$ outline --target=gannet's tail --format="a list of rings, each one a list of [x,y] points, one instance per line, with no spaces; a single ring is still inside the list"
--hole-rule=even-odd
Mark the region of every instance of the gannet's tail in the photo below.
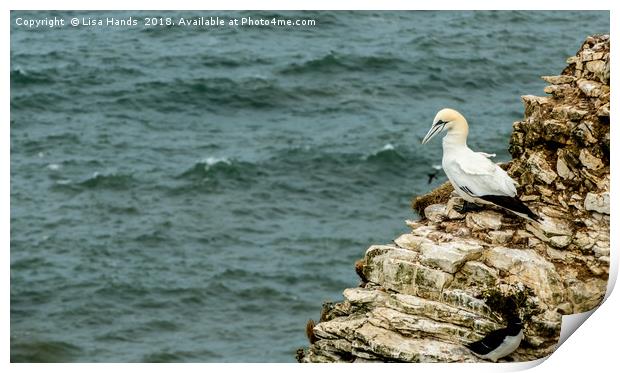
[[[522,217],[532,220],[536,222],[540,222],[541,218],[527,207],[525,204],[516,197],[505,196],[497,195],[486,195],[477,198],[490,202],[494,204],[510,211]]]

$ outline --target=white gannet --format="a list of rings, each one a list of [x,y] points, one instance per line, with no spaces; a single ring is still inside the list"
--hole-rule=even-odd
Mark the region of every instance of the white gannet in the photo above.
[[[481,340],[466,345],[466,347],[472,351],[478,357],[496,362],[497,360],[510,354],[518,348],[524,336],[523,331],[523,325],[521,320],[517,317],[516,317],[508,321],[507,327],[493,331],[488,334]]]
[[[436,115],[431,128],[422,141],[422,145],[426,143],[437,134],[445,129],[447,133],[443,139],[443,150],[442,167],[455,190],[466,202],[481,204],[493,204],[508,210],[519,216],[535,221],[540,221],[539,217],[517,198],[516,183],[503,169],[488,159],[495,155],[479,152],[474,152],[467,146],[468,124],[465,118],[458,111],[446,108],[439,111]]]

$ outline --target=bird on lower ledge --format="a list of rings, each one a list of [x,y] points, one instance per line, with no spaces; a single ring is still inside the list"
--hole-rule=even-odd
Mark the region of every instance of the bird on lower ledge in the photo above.
[[[423,139],[421,144],[426,144],[429,140],[446,129],[447,133],[443,139],[443,150],[442,167],[455,190],[466,202],[463,212],[477,204],[498,206],[526,219],[537,222],[541,220],[539,216],[517,198],[516,183],[505,171],[496,164],[488,159],[495,155],[479,152],[475,152],[467,146],[468,124],[463,115],[452,109],[446,108],[439,111],[436,115],[431,128]]]
[[[494,362],[504,357],[509,355],[518,348],[523,338],[523,325],[521,320],[516,316],[509,320],[507,327],[493,331],[486,335],[482,340],[465,345],[470,350],[477,356],[483,359],[490,360]]]

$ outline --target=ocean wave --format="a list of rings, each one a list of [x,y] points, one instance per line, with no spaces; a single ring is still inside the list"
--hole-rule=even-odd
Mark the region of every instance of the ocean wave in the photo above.
[[[132,206],[125,206],[127,205],[119,206],[115,206],[106,204],[102,206],[102,207],[112,214],[125,215],[137,215],[140,213],[140,209],[138,207]]]
[[[46,168],[51,171],[56,171],[60,170],[61,166],[61,165],[55,163],[51,163],[47,165]]]
[[[377,150],[366,153],[348,152],[334,152],[315,149],[297,148],[288,149],[283,151],[275,157],[274,161],[279,160],[286,163],[304,164],[307,166],[347,166],[352,167],[356,166],[371,165],[381,163],[385,165],[392,164],[395,166],[400,166],[409,159],[409,154],[405,153],[402,149],[395,147],[393,144],[389,143]]]
[[[218,111],[222,108],[243,108],[266,109],[279,107],[290,101],[300,100],[309,95],[315,95],[322,92],[315,92],[302,86],[284,87],[278,84],[275,80],[258,77],[247,77],[236,80],[222,77],[202,78],[189,80],[157,81],[136,84],[135,91],[120,92],[124,95],[116,99],[116,103],[127,103],[128,97],[132,97],[129,103],[139,106],[144,106],[166,112],[187,110],[187,106],[194,106],[204,110]]]
[[[81,352],[81,348],[73,344],[67,342],[50,340],[43,340],[21,341],[11,337],[10,362],[15,363],[23,362],[32,363],[40,363],[67,362],[71,361]]]
[[[40,257],[30,257],[24,258],[12,262],[10,266],[12,270],[16,271],[21,270],[27,270],[32,268],[43,267],[49,267],[52,263],[47,260]]]
[[[384,55],[380,56],[370,55],[372,56],[351,55],[353,54],[345,55],[331,51],[323,56],[302,62],[296,62],[292,63],[280,70],[280,73],[285,74],[327,73],[335,73],[345,71],[375,71],[379,70],[392,71],[397,69],[403,65],[407,64],[406,60],[393,56],[388,56]]]
[[[209,350],[186,351],[176,350],[169,350],[168,349],[143,355],[142,362],[147,363],[168,363],[181,362],[196,361],[203,362],[209,359],[217,359],[223,357],[219,354]]]
[[[163,245],[168,244],[171,239],[169,233],[164,229],[153,229],[141,234],[134,238],[135,241],[152,247],[152,246]]]
[[[178,181],[169,190],[172,195],[184,195],[190,193],[225,193],[232,189],[243,188],[254,183],[258,180],[262,180],[266,178],[273,165],[261,163],[255,163],[237,160],[232,158],[208,158],[197,162],[192,166],[174,178]]]
[[[241,176],[244,170],[252,168],[252,164],[247,162],[243,162],[223,157],[209,157],[197,162],[191,167],[177,176],[177,178],[192,179],[197,179],[201,180],[212,177],[224,177],[228,176],[237,177]]]
[[[391,173],[395,175],[403,173],[411,161],[411,155],[403,149],[394,147],[391,143],[377,150],[365,153],[351,152],[337,152],[329,150],[309,148],[291,148],[280,151],[267,161],[270,169],[275,172],[289,175],[302,169],[314,179],[330,182],[344,178],[349,178],[354,185],[353,179],[361,181],[368,179],[368,175],[387,175]],[[260,164],[261,168],[267,166]],[[292,181],[288,179],[287,184]],[[335,179],[334,175],[339,175]]]
[[[400,165],[405,161],[406,161],[406,157],[400,153],[391,143],[388,143],[379,150],[368,155],[364,157],[365,160],[371,162],[376,162],[389,164]]]
[[[29,93],[21,95],[13,96],[12,95],[10,104],[12,110],[44,111],[49,112],[49,111],[59,107],[60,103],[69,101],[71,100],[67,96],[60,94],[56,90],[56,93],[48,92],[50,93]]]
[[[220,281],[211,281],[201,284],[205,287],[163,287],[159,286],[151,287],[144,287],[133,284],[120,284],[121,292],[116,289],[119,285],[115,284],[108,284],[98,290],[110,297],[114,298],[122,296],[122,289],[128,289],[137,296],[132,301],[135,307],[143,309],[162,309],[173,308],[178,306],[189,305],[193,306],[204,304],[212,297],[224,293],[232,293],[233,290]],[[170,301],[174,298],[174,302]]]
[[[21,68],[15,68],[10,70],[11,87],[16,88],[22,86],[40,84],[50,84],[54,83],[54,79],[53,79],[51,74],[46,73],[36,72],[27,71]]]
[[[233,56],[235,57],[224,55],[211,55],[202,57],[201,64],[206,67],[211,67],[234,68],[245,66],[265,65],[269,65],[273,63],[272,59],[254,56]]]
[[[78,192],[88,190],[125,190],[130,189],[138,184],[137,180],[130,174],[117,173],[101,174],[98,172],[94,172],[91,176],[81,181],[74,181],[70,179],[63,178],[62,174],[58,174],[52,175],[56,181],[52,187],[53,189],[68,190]]]
[[[102,174],[95,172],[91,177],[79,183],[78,185],[85,188],[90,189],[112,189],[123,190],[128,189],[135,185],[136,181],[132,175],[128,174],[114,173],[106,174]]]

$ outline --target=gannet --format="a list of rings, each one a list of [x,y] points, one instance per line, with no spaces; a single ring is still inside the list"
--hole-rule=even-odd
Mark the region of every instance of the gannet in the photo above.
[[[466,202],[478,204],[493,204],[508,210],[519,216],[535,221],[540,221],[539,217],[517,198],[516,183],[503,169],[489,159],[493,154],[472,151],[467,145],[468,124],[463,115],[452,109],[446,108],[439,111],[434,118],[433,125],[422,141],[422,145],[426,143],[437,134],[446,129],[447,133],[443,139],[443,150],[442,167],[455,190]]]
[[[518,348],[524,336],[523,331],[523,325],[521,320],[517,317],[516,317],[508,321],[507,327],[493,331],[488,334],[481,340],[466,345],[466,347],[472,351],[478,357],[496,362],[497,360],[510,354]]]

